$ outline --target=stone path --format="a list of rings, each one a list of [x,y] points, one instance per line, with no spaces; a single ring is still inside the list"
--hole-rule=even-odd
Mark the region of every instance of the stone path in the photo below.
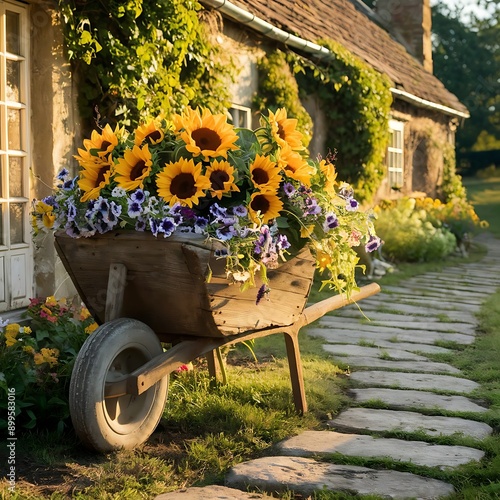
[[[488,246],[488,254],[480,263],[454,266],[439,273],[426,273],[396,287],[385,287],[381,293],[362,302],[363,314],[355,305],[343,308],[334,315],[326,315],[307,330],[307,334],[325,339],[324,349],[332,355],[335,361],[351,368],[350,393],[355,404],[328,422],[329,430],[308,431],[279,443],[273,451],[275,455],[238,464],[226,475],[226,487],[190,488],[183,491],[160,495],[157,500],[199,499],[238,499],[265,498],[267,492],[293,491],[305,497],[320,489],[361,494],[375,494],[394,499],[434,499],[448,495],[454,491],[453,486],[444,482],[410,473],[354,466],[338,465],[320,460],[322,456],[340,454],[351,457],[386,458],[425,467],[451,468],[482,459],[485,453],[473,445],[493,433],[491,427],[481,421],[481,416],[487,409],[472,393],[479,386],[448,364],[431,360],[428,355],[453,352],[454,345],[474,343],[476,320],[475,316],[484,300],[500,286],[500,241],[484,234],[481,241]],[[438,436],[456,436],[457,446],[432,444],[432,438]],[[396,438],[402,433],[409,433],[411,440]],[[468,446],[460,446],[460,439],[466,437]],[[249,489],[260,493],[246,493]]]

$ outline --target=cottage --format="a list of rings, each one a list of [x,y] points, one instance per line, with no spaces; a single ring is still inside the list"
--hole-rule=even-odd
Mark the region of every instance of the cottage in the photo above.
[[[429,0],[377,0],[377,11],[372,11],[359,0],[310,0],[306,2],[279,0],[201,0],[208,13],[219,13],[223,22],[223,31],[217,35],[217,40],[238,64],[238,75],[231,87],[233,120],[241,125],[250,125],[255,111],[254,97],[259,87],[258,63],[262,56],[276,50],[290,51],[315,64],[327,66],[334,56],[328,48],[317,44],[317,39],[326,38],[339,44],[388,79],[392,103],[389,119],[390,141],[386,156],[386,170],[382,164],[376,167],[387,173],[375,194],[378,198],[416,191],[436,195],[443,176],[442,143],[453,144],[455,129],[468,114],[467,110],[432,74]],[[5,318],[10,310],[12,315],[27,305],[31,296],[53,294],[70,295],[74,290],[57,258],[49,235],[36,249],[32,242],[30,223],[31,200],[49,195],[56,172],[70,163],[81,138],[81,122],[77,108],[78,85],[65,54],[61,15],[54,0],[28,0],[28,2],[0,1],[0,154],[2,168],[0,274],[0,311]],[[332,126],[317,94],[301,92],[302,104],[312,119],[312,136],[309,148],[312,155],[326,154],[328,146],[342,150],[342,144],[326,144],[326,131]]]

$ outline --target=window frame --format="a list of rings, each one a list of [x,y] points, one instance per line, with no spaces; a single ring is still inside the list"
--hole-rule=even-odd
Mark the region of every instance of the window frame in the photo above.
[[[387,150],[386,161],[388,176],[389,190],[400,190],[404,184],[404,130],[405,126],[404,122],[394,119],[390,119],[389,122],[390,140]],[[399,137],[399,139],[394,140],[394,137]]]

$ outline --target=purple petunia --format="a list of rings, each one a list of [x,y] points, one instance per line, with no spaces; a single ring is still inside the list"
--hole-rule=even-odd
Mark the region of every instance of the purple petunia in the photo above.
[[[130,197],[130,199],[134,202],[139,203],[137,204],[142,204],[146,198],[145,192],[141,189],[138,189],[132,193]]]
[[[283,184],[283,189],[285,193],[289,198],[294,194],[296,190],[294,186],[291,183],[287,182]]]
[[[243,205],[238,205],[234,207],[233,207],[232,211],[235,216],[241,217],[245,217],[248,213],[248,212],[247,208]]]
[[[139,217],[142,213],[142,207],[140,203],[131,199],[129,200],[128,201],[128,212],[127,212],[129,217],[135,218]]]
[[[326,214],[326,216],[325,220],[323,224],[323,229],[326,233],[327,232],[339,226],[339,221],[335,213],[331,212],[330,212]]]
[[[364,249],[368,252],[372,252],[376,250],[380,247],[382,243],[381,239],[377,236],[373,235],[371,235],[369,240],[366,244]]]
[[[69,171],[65,168],[62,168],[58,174],[57,175],[57,179],[63,181],[69,175]]]
[[[356,211],[359,207],[359,203],[353,198],[348,198],[346,204],[346,210],[350,212],[352,212]]]

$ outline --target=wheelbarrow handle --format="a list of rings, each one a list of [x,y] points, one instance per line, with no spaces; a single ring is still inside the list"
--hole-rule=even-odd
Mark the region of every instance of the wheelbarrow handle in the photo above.
[[[348,299],[344,294],[335,296],[325,299],[310,306],[305,309],[302,314],[303,316],[303,326],[307,325],[315,321],[327,313],[376,294],[380,292],[380,286],[376,283],[371,283],[360,288],[359,291],[352,293]]]

